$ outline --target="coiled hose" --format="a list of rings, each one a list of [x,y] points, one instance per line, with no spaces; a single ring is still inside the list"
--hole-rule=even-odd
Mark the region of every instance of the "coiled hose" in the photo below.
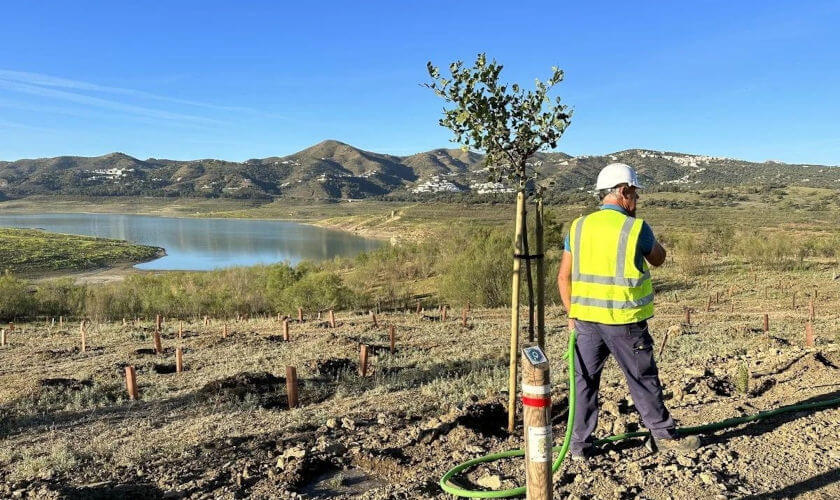
[[[486,455],[464,462],[447,471],[440,480],[440,486],[446,492],[456,496],[470,498],[505,498],[526,495],[526,486],[503,490],[490,490],[480,491],[464,489],[450,484],[451,479],[462,472],[477,465],[507,458],[524,456],[526,450],[518,449]],[[726,428],[749,422],[756,421],[791,412],[823,408],[840,405],[840,398],[786,406],[750,415],[726,419],[719,422],[676,429],[677,435],[688,435]],[[552,465],[552,473],[557,472],[569,449],[574,420],[576,395],[574,353],[576,338],[576,331],[572,330],[569,336],[568,348],[564,356],[568,363],[569,383],[569,409],[565,436],[562,446],[552,448],[552,452],[559,453]],[[650,436],[650,432],[640,431],[610,436],[596,441],[595,446],[626,439]]]

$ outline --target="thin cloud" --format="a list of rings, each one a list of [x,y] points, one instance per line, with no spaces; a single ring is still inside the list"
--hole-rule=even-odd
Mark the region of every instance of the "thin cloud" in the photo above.
[[[13,81],[0,79],[0,88],[12,91],[43,97],[47,97],[89,106],[93,106],[136,115],[166,120],[176,120],[200,123],[211,123],[220,124],[224,122],[203,117],[149,108],[70,92]]]
[[[263,114],[260,111],[245,107],[220,105],[191,100],[168,97],[140,90],[108,86],[36,73],[0,69],[0,79],[38,86],[107,93],[130,96],[187,105],[229,112],[242,112],[258,114]]]
[[[42,132],[57,133],[58,131],[54,129],[47,128],[29,125],[21,123],[4,120],[0,120],[0,128],[9,129],[18,129],[35,131]]]

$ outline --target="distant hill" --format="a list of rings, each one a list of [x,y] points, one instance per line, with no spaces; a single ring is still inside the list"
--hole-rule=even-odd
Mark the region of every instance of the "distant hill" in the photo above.
[[[333,140],[327,140],[292,155],[235,162],[211,159],[180,161],[152,158],[140,160],[121,153],[113,153],[97,157],[60,157],[0,162],[0,199],[40,195],[220,197],[269,199],[287,197],[315,199],[354,199],[375,196],[423,196],[428,193],[465,192],[478,195],[509,190],[506,186],[489,182],[482,154],[458,149],[438,149],[407,156],[395,156],[367,151]],[[840,188],[840,167],[769,162],[758,163],[726,158],[638,149],[633,149],[600,156],[572,156],[562,153],[541,153],[535,156],[534,163],[545,178],[555,181],[555,189],[559,191],[591,189],[598,172],[607,163],[619,161],[635,166],[642,180],[651,187],[675,185],[697,188],[726,185],[790,185]]]

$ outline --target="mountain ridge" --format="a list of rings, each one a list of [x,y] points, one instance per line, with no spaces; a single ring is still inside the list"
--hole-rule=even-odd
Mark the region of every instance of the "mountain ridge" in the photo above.
[[[0,198],[17,198],[33,195],[154,196],[190,196],[194,197],[354,199],[378,196],[424,196],[437,193],[470,193],[478,195],[510,191],[510,187],[488,180],[482,154],[459,149],[441,148],[400,156],[364,150],[340,141],[329,139],[289,155],[250,159],[240,162],[214,159],[174,160],[150,157],[144,160],[117,151],[94,157],[66,156],[0,161]],[[618,161],[634,165],[643,183],[650,187],[680,185],[700,188],[724,185],[792,185],[840,188],[840,167],[767,161],[760,163],[723,157],[635,148],[606,154],[573,156],[560,152],[541,152],[534,156],[530,165],[540,170],[542,179],[553,181],[553,191],[590,190],[599,169],[608,163]]]

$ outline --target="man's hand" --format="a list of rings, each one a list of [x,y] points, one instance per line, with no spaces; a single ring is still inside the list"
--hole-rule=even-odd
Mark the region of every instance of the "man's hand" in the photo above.
[[[570,332],[575,329],[575,323],[574,319],[570,318],[568,320],[568,326],[569,332]]]
[[[661,265],[665,262],[666,256],[666,252],[664,248],[659,242],[656,242],[653,248],[649,254],[644,256],[650,265],[657,267]]]

